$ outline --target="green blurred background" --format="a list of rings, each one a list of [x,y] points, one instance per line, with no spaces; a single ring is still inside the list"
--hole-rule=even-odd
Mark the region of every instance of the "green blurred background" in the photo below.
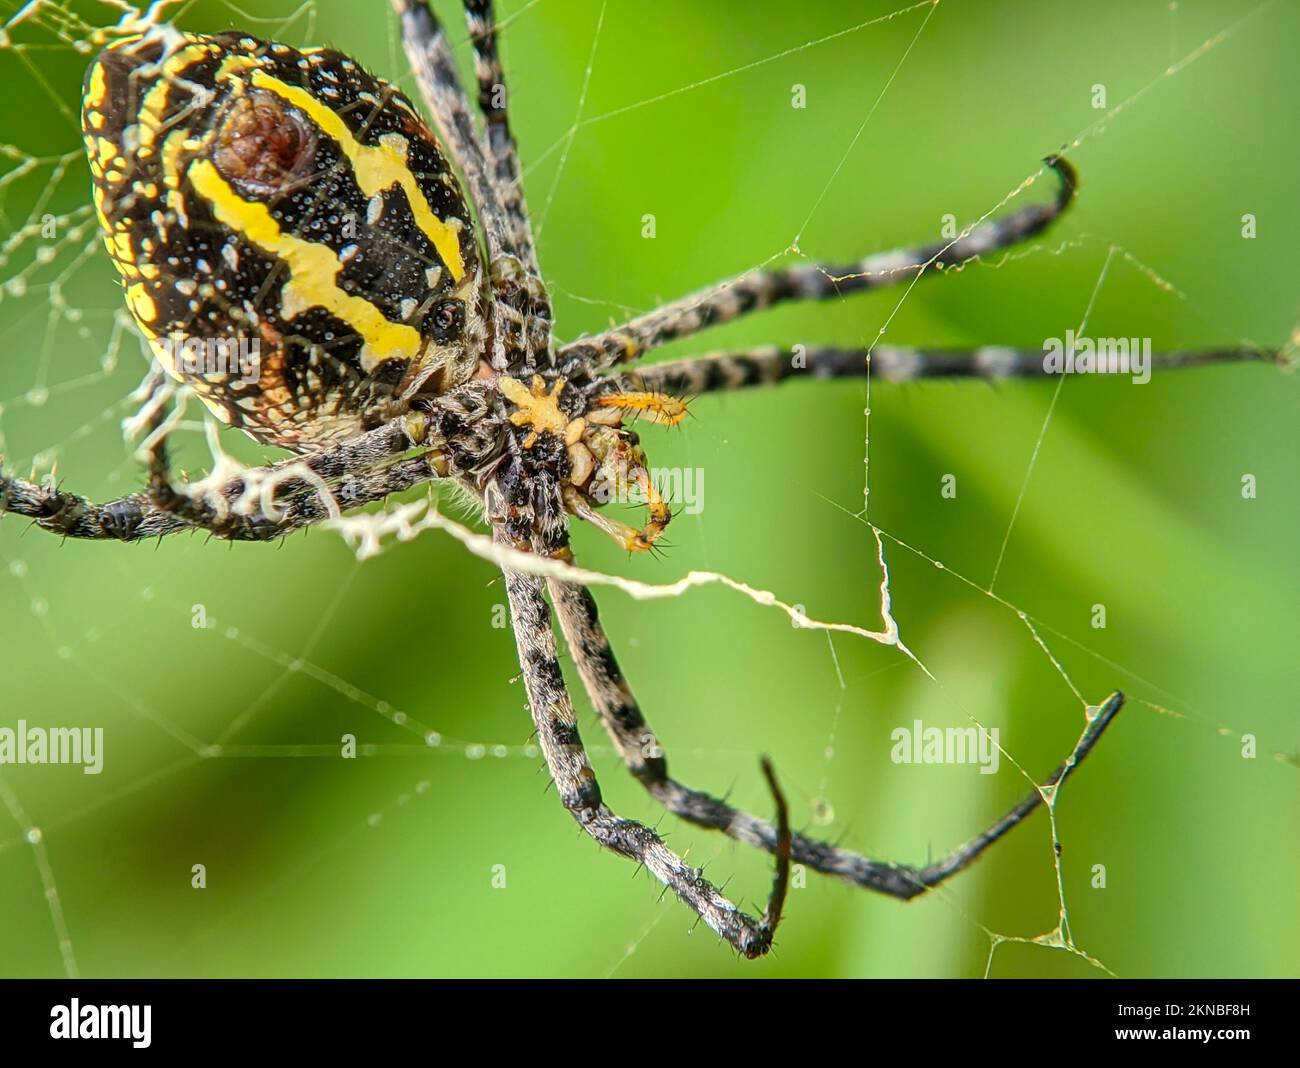
[[[434,533],[360,564],[337,535],[316,530],[276,546],[227,546],[194,536],[154,545],[62,544],[9,518],[0,522],[0,723],[103,726],[106,770],[0,768],[0,974],[64,975],[56,917],[62,915],[82,975],[976,976],[1102,975],[1079,957],[1024,943],[990,949],[990,932],[1031,938],[1057,925],[1058,900],[1048,819],[1040,813],[945,890],[908,906],[812,875],[793,891],[775,955],[742,963],[645,876],[581,838],[534,757],[510,632],[491,625],[503,594],[490,566]],[[1094,703],[1119,686],[1135,699],[1058,803],[1063,885],[1075,943],[1119,975],[1297,975],[1300,951],[1295,634],[1298,380],[1266,366],[1236,366],[1158,377],[1147,386],[1078,377],[1064,383],[1006,547],[993,599],[986,589],[1056,386],[1052,383],[874,385],[870,439],[872,521],[947,568],[889,544],[896,614],[905,640],[939,680],[931,683],[897,652],[848,635],[793,629],[785,616],[716,587],[645,604],[602,590],[607,629],[680,778],[766,812],[757,754],[774,757],[799,824],[879,857],[920,863],[973,835],[1026,790],[1017,771],[892,765],[889,733],[896,725],[989,723],[1022,767],[1042,776],[1070,749],[1082,726],[1082,704],[1015,612],[1029,613],[1072,684]],[[1300,242],[1296,4],[1168,1],[943,3],[840,33],[895,10],[890,4],[512,1],[503,45],[532,208],[564,338],[763,262],[791,247],[830,261],[937,237],[945,213],[964,223],[990,210],[1056,148],[1098,124],[1094,85],[1124,107],[1073,151],[1083,188],[1073,213],[1027,254],[900,291],[772,312],[663,352],[663,357],[762,342],[892,342],[1036,346],[1089,318],[1093,335],[1151,336],[1158,348],[1283,341],[1300,318],[1293,259]],[[111,329],[121,294],[87,218],[88,175],[74,151],[84,32],[45,3],[12,24],[0,57],[5,153],[0,446],[9,467],[56,471],[72,489],[105,497],[141,484],[117,424],[146,365],[134,337]],[[667,557],[628,559],[589,529],[575,535],[586,565],[655,582],[707,567],[771,590],[816,617],[877,626],[875,545],[862,522],[864,386],[833,383],[699,400],[682,429],[643,433],[654,466],[704,469],[704,511],[674,523]],[[221,2],[181,5],[179,24],[343,47],[389,78],[405,71],[394,21],[380,2],[259,2],[255,18]],[[604,745],[584,699],[578,702],[607,798],[621,813],[657,822],[673,844],[752,904],[768,887],[768,860],[658,813]],[[63,219],[56,242],[21,229],[48,210]],[[201,434],[187,432],[181,458],[195,472],[208,461]],[[458,5],[440,4],[468,70]],[[345,732],[372,748],[354,761],[337,757]],[[1165,70],[1226,29],[1231,33],[1175,74]],[[107,4],[74,4],[92,23],[117,18]],[[264,455],[231,438],[224,445],[247,461]],[[957,499],[940,498],[942,475],[957,475]],[[191,865],[202,863],[208,888],[191,890]],[[1258,498],[1242,500],[1244,473],[1257,477]],[[1089,625],[1095,603],[1107,605],[1107,628]],[[1258,237],[1242,239],[1243,214],[1256,215]]]

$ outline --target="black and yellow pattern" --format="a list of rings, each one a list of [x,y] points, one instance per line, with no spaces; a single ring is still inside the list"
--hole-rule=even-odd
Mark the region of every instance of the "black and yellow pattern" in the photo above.
[[[84,126],[99,215],[133,315],[172,374],[193,386],[220,417],[261,439],[301,453],[225,480],[172,481],[165,451],[166,425],[147,444],[147,488],[104,503],[0,471],[0,512],[21,515],[60,537],[133,541],[200,529],[229,540],[266,541],[432,481],[456,481],[492,525],[537,741],[562,803],[593,841],[645,868],[739,953],[752,958],[768,952],[785,903],[791,861],[900,900],[919,896],[966,868],[1046,800],[1089,753],[1125,704],[1118,691],[1095,708],[1066,761],[1005,815],[958,849],[921,867],[884,862],[790,831],[786,804],[769,763],[762,765],[777,816],[767,821],[669,776],[667,760],[614,656],[589,591],[557,568],[573,562],[568,519],[588,521],[630,551],[654,550],[671,516],[628,418],[672,426],[686,415],[681,395],[770,384],[798,377],[1024,377],[1050,373],[1037,352],[988,346],[959,352],[902,348],[765,347],[616,372],[656,347],[784,302],[818,300],[934,277],[1039,234],[1069,206],[1078,181],[1069,163],[1054,155],[1046,163],[1061,181],[1055,200],[979,221],[943,242],[878,253],[841,266],[811,263],[752,271],[560,347],[551,337],[551,309],[524,203],[490,0],[463,0],[473,47],[482,123],[476,128],[448,38],[426,0],[394,0],[412,75],[473,200],[486,254],[481,261],[466,206],[437,141],[403,96],[335,51],[293,49],[239,34],[191,36],[162,25],[113,45],[92,63],[86,84]],[[773,887],[761,917],[748,916],[646,826],[611,811],[586,756],[556,648],[551,605],[597,714],[627,768],[669,813],[775,855]],[[170,364],[169,338],[259,342],[257,376]],[[1153,355],[1154,367],[1187,367],[1219,360],[1296,362],[1300,332],[1278,351],[1239,348]],[[650,514],[639,530],[599,511],[635,484]],[[872,636],[905,652],[890,614],[886,571],[879,610],[892,631]]]
[[[414,395],[440,392],[472,376],[485,332],[480,262],[470,215],[453,174],[431,131],[404,96],[337,51],[295,49],[237,33],[203,36],[161,31],[118,41],[96,58],[87,75],[82,123],[107,250],[123,278],[129,309],[167,371],[193,387],[218,417],[265,442],[300,450],[347,438],[401,413]],[[192,338],[230,342],[231,350],[256,355],[244,367],[177,361],[178,344]]]

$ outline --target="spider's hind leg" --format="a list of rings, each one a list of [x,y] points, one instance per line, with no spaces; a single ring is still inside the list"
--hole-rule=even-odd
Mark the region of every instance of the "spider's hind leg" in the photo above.
[[[167,535],[192,528],[180,518],[154,510],[145,494],[134,493],[100,504],[80,495],[67,492],[55,486],[39,484],[0,473],[0,517],[7,513],[29,518],[42,529],[58,536],[78,539],[134,541]]]
[[[205,530],[221,538],[245,540],[263,540],[276,536],[276,522],[261,514],[243,515],[233,514],[229,498],[222,491],[188,492],[189,482],[174,482],[167,441],[174,413],[173,402],[178,387],[157,367],[146,378],[134,395],[140,406],[138,414],[124,424],[128,434],[144,434],[144,439],[138,453],[145,461],[147,476],[145,500],[152,512],[173,517],[188,528]],[[127,529],[144,519],[144,508],[131,497],[109,503],[102,521],[107,520],[111,529]]]

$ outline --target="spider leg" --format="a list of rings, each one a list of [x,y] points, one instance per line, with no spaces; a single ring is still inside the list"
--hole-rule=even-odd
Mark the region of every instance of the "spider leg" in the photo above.
[[[491,0],[462,0],[474,53],[479,108],[484,118],[490,180],[506,217],[516,260],[503,262],[493,275],[499,298],[522,313],[518,324],[523,333],[524,363],[535,366],[539,359],[551,364],[550,332],[553,315],[550,298],[541,279],[532,230],[524,198],[517,147],[509,125],[507,84],[497,48],[496,24]]]
[[[399,16],[404,46],[424,99],[442,138],[467,183],[486,240],[495,324],[492,365],[499,371],[535,364],[538,356],[549,362],[551,311],[543,284],[529,264],[531,258],[531,237],[516,180],[513,193],[495,179],[470,113],[468,100],[459,78],[450,45],[427,0],[391,0]],[[524,254],[518,246],[515,222],[502,199],[518,199],[518,210],[530,251]],[[475,40],[476,54],[483,75],[483,48],[495,63],[494,29],[490,46]],[[466,9],[473,29],[478,15]],[[489,138],[502,138],[489,130]],[[490,14],[485,25],[491,28]]]
[[[919,247],[876,254],[845,266],[808,264],[782,269],[752,272],[678,300],[603,333],[574,341],[560,348],[557,361],[563,370],[576,363],[605,367],[633,360],[656,346],[697,333],[706,328],[789,300],[821,300],[912,281],[919,275],[961,263],[1020,242],[1039,233],[1059,217],[1071,203],[1078,180],[1072,166],[1062,157],[1052,156],[1045,161],[1062,183],[1054,202],[1033,205],[1000,219],[980,223],[955,239]]]
[[[629,553],[652,551],[672,518],[671,508],[659,493],[646,469],[640,466],[628,481],[638,486],[648,508],[649,517],[643,526],[635,527],[600,512],[595,503],[580,491],[566,486],[563,491],[563,502],[570,513],[591,524]]]
[[[521,182],[517,146],[509,125],[506,82],[497,47],[497,29],[491,0],[463,0],[466,18],[474,51],[479,107],[484,117],[491,179],[509,222],[515,250],[525,268],[535,275],[540,273]]]
[[[0,475],[0,515],[10,513],[30,518],[41,528],[59,536],[86,539],[144,540],[192,529],[183,519],[154,507],[143,493],[134,493],[99,504],[85,497],[19,478]]]
[[[208,492],[192,494],[171,482],[160,445],[154,448],[150,464],[150,493],[132,493],[100,505],[76,494],[0,474],[0,514],[8,512],[33,518],[42,528],[65,537],[135,541],[201,528],[229,540],[268,540],[360,505],[449,473],[446,457],[437,450],[384,467],[378,466],[418,444],[427,444],[427,423],[420,417],[400,418],[337,446],[253,469]],[[239,507],[260,485],[270,493],[256,493],[258,508],[248,515]],[[323,500],[320,490],[324,482],[335,482],[326,492],[330,500]],[[266,514],[269,509],[279,513],[275,518]],[[263,507],[269,499],[274,508]]]
[[[785,800],[768,765],[763,766],[777,809],[777,824],[772,830],[772,850],[777,858],[773,889],[762,918],[750,917],[730,901],[697,870],[689,866],[647,826],[615,815],[606,805],[580,739],[575,716],[559,664],[549,610],[544,597],[541,578],[507,569],[503,570],[518,652],[537,736],[549,770],[564,805],[584,831],[600,845],[642,865],[736,950],[751,960],[768,952],[781,915],[789,876],[790,834]],[[499,530],[494,534],[500,544],[510,544]]]
[[[547,581],[565,639],[600,719],[629,771],[664,808],[688,822],[721,832],[738,841],[774,853],[780,846],[780,831],[769,822],[739,810],[706,793],[687,786],[668,776],[667,761],[620,668],[599,619],[595,600],[586,586],[552,578]],[[921,868],[877,861],[797,833],[791,834],[791,858],[815,870],[907,901],[963,870],[1043,802],[1043,792],[1063,782],[1085,758],[1123,706],[1124,696],[1117,692],[1109,697],[1090,721],[1069,757],[1041,784],[988,829],[940,860]]]
[[[157,506],[143,493],[133,493],[100,504],[56,488],[0,474],[0,515],[11,513],[33,519],[39,527],[60,536],[80,539],[134,541],[146,540],[204,527],[223,540],[266,542],[355,507],[370,503],[443,476],[441,458],[432,454],[398,462],[381,470],[345,478],[329,490],[330,505],[313,489],[301,489],[286,499],[276,496],[277,517],[229,515],[225,523],[196,524],[187,521],[174,512]],[[223,492],[229,507],[245,494],[242,480],[235,479]]]
[[[390,0],[399,17],[403,44],[424,100],[437,127],[440,138],[467,182],[485,235],[490,261],[496,261],[516,253],[509,230],[509,222],[489,173],[482,146],[470,113],[468,100],[459,78],[451,49],[443,29],[426,0]]]
[[[1055,377],[1059,372],[1047,370],[1043,349],[1014,349],[991,345],[972,349],[921,349],[878,344],[870,353],[869,366],[867,350],[830,347],[803,347],[796,349],[767,346],[736,352],[722,352],[658,364],[625,376],[629,384],[650,392],[680,397],[773,384],[792,378],[861,378],[869,373],[873,379],[896,382],[933,378],[976,378]],[[1279,361],[1278,353],[1244,347],[1152,353],[1150,371],[1201,366],[1218,362]]]

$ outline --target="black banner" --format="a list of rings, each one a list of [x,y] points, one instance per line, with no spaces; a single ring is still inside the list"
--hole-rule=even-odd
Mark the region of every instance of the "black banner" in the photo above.
[[[951,1055],[984,1054],[1003,1048],[1077,1052],[1127,1046],[1183,1054],[1198,1046],[1231,1056],[1228,1047],[1252,1047],[1257,1054],[1294,1040],[1297,986],[1294,982],[1226,980],[1192,981],[1078,980],[1048,981],[865,981],[833,992],[799,989],[820,983],[745,983],[743,1015],[703,1012],[693,999],[728,997],[688,980],[670,980],[675,989],[656,992],[655,1010],[644,1018],[638,1046],[679,1031],[675,1018],[689,1023],[693,1050],[714,1026],[719,1048],[736,1050],[738,1024],[747,1038],[787,1032],[795,1043],[813,1022],[839,1030],[838,1040],[854,1041],[854,1031],[870,1032],[873,1043],[897,1035],[897,1046],[923,1056],[937,1054],[936,1041]],[[465,983],[428,980],[172,980],[25,981],[9,980],[0,991],[0,1023],[7,1062],[14,1053],[100,1055],[110,1048],[143,1058],[158,1053],[372,1053],[392,1047],[394,1040],[436,1056],[444,1041],[457,1057],[467,1041],[491,1041],[495,1055],[513,1034],[534,1048],[547,1024],[536,1013],[549,997],[531,980],[484,981],[479,1019],[464,1010]],[[582,1041],[595,1042],[603,1030],[602,1005],[620,1031],[628,1028],[626,983],[608,980],[600,994],[552,980],[557,1008],[583,1006],[571,1015]],[[845,1013],[846,997],[858,998],[858,1011]],[[492,1020],[509,1026],[482,1030]]]

